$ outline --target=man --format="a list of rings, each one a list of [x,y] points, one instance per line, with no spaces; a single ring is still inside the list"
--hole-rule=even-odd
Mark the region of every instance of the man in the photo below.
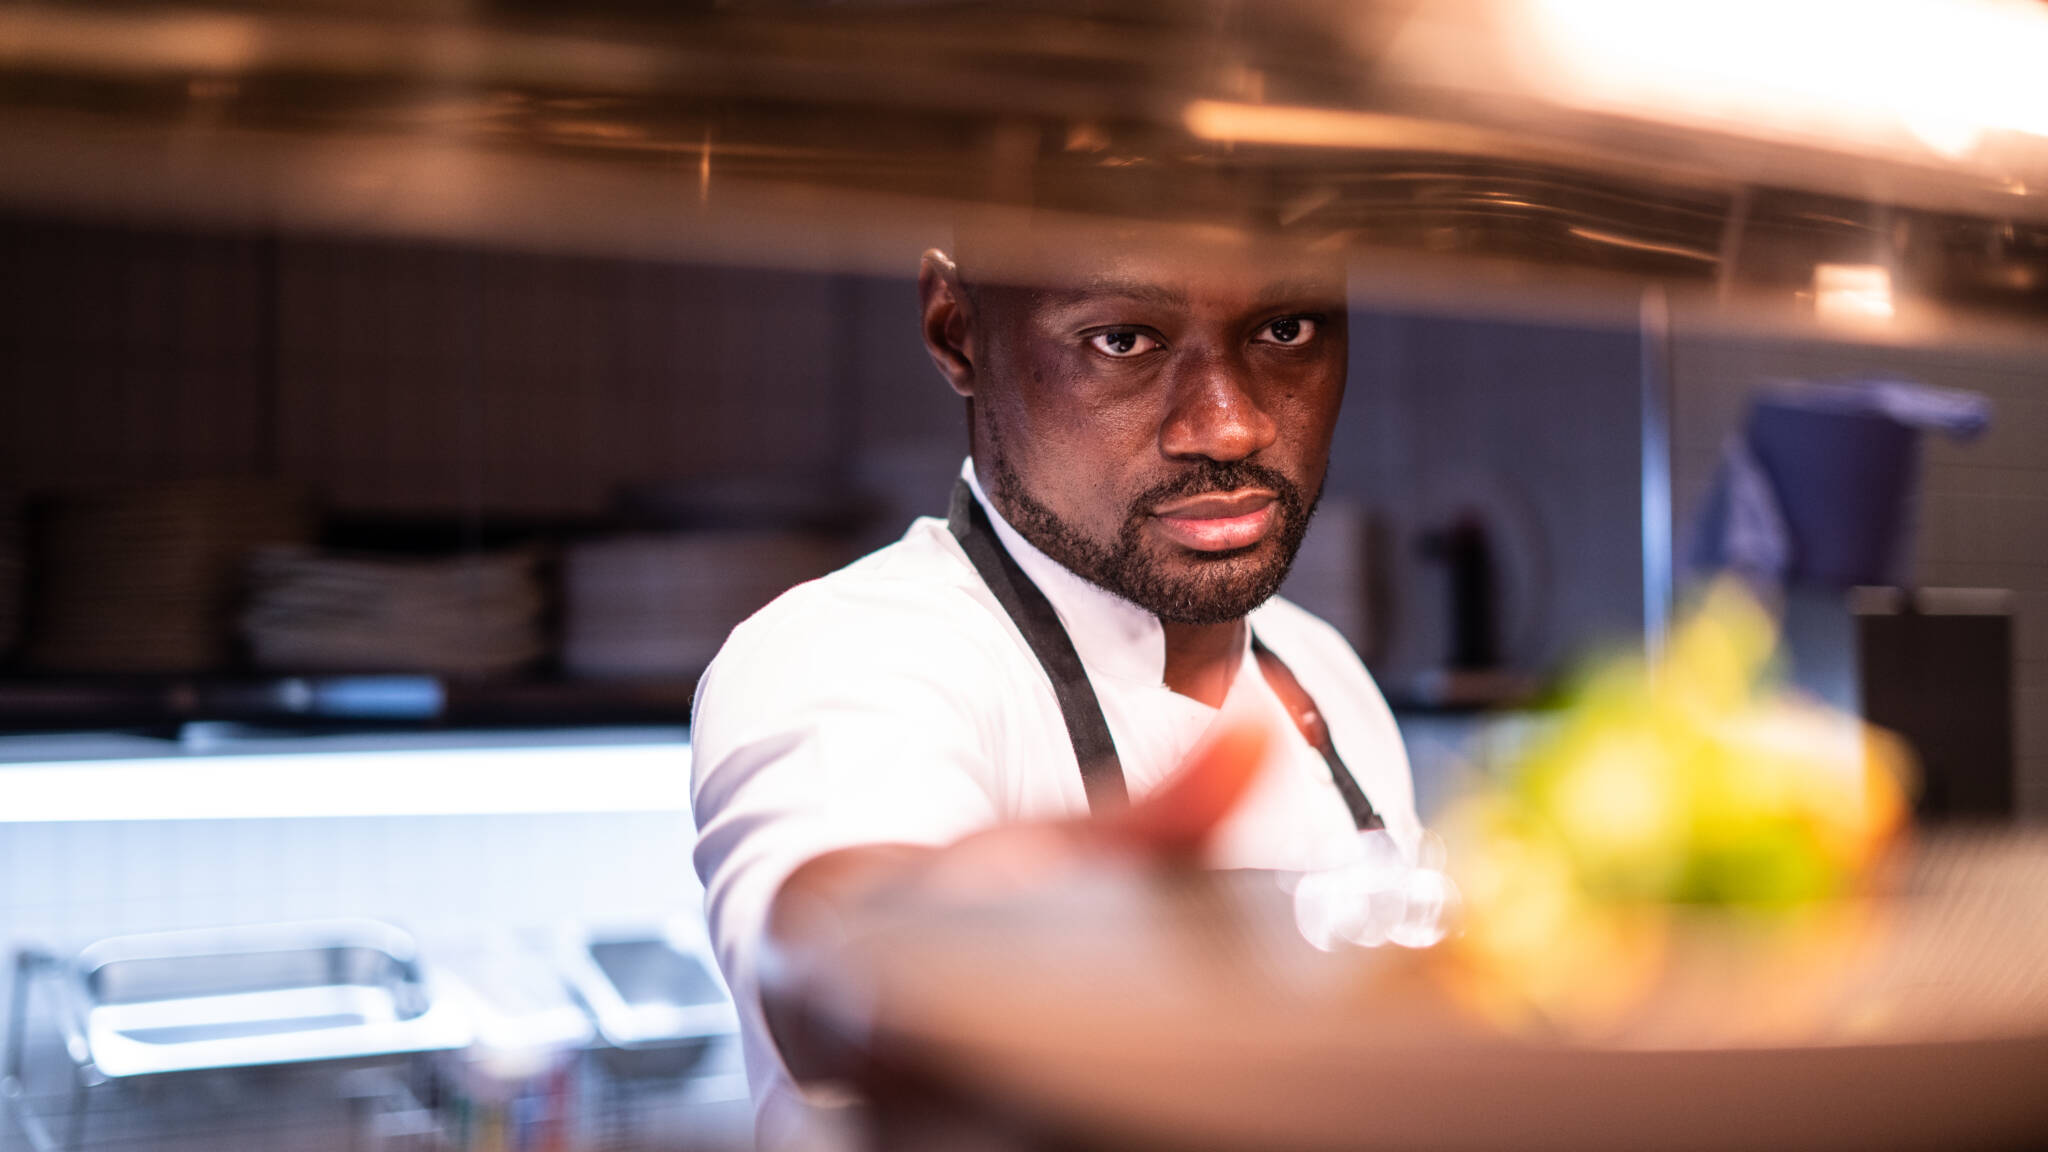
[[[737,629],[700,685],[694,730],[697,855],[719,957],[740,1007],[763,1145],[784,1144],[800,1133],[806,1110],[789,1072],[805,1059],[788,1028],[770,1029],[778,1004],[830,960],[833,929],[866,900],[907,888],[980,890],[1055,877],[1074,860],[1105,852],[1183,853],[1200,843],[1210,864],[1304,870],[1340,860],[1361,829],[1382,826],[1405,846],[1417,837],[1407,762],[1389,712],[1356,656],[1332,628],[1274,596],[1299,546],[1323,482],[1348,359],[1342,271],[1338,261],[1227,234],[1160,236],[1110,232],[974,236],[959,265],[937,250],[924,255],[919,278],[924,342],[941,375],[967,402],[971,449],[947,520],[918,520],[900,542],[784,596]]]

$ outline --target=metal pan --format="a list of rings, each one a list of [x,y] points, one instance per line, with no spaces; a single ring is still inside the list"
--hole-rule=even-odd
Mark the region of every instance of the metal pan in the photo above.
[[[714,1040],[737,1032],[737,1013],[707,949],[701,942],[673,931],[599,933],[571,940],[561,955],[560,965],[572,990],[591,1018],[604,1045],[598,1050],[600,1060],[613,1075],[633,1079],[682,1076],[698,1062]]]
[[[128,936],[104,940],[83,950],[61,978],[70,984],[71,1023],[82,1032],[86,1061],[99,1077],[117,1078],[209,1069],[396,1056],[461,1047],[470,1041],[467,1024],[457,1011],[436,1001],[423,978],[411,937],[397,929],[374,921],[330,921]]]

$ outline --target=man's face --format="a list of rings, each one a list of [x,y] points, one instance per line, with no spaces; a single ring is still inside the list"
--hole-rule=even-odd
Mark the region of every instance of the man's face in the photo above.
[[[1240,252],[1136,246],[1080,261],[1049,287],[976,284],[974,267],[964,268],[975,328],[974,449],[982,478],[1001,513],[1034,545],[1077,573],[1173,623],[1206,624],[1238,619],[1276,592],[1300,544],[1322,485],[1344,383],[1347,347],[1341,274],[1331,261],[1254,259]]]

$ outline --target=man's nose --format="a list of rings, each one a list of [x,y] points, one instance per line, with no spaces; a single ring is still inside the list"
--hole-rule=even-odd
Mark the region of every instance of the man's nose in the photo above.
[[[1245,459],[1270,446],[1277,437],[1278,425],[1262,407],[1246,364],[1226,355],[1211,355],[1192,360],[1183,371],[1176,373],[1169,390],[1170,405],[1161,430],[1161,449],[1168,458],[1206,457],[1220,462]]]

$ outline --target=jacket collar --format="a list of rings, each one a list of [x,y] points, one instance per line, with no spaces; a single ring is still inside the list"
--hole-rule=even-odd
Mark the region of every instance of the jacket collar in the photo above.
[[[1005,549],[1051,603],[1089,673],[1162,686],[1164,669],[1164,639],[1162,623],[1150,612],[1076,574],[1039,550],[1012,527],[986,496],[971,457],[963,465],[962,474]],[[1248,652],[1251,628],[1245,629],[1244,644]]]

